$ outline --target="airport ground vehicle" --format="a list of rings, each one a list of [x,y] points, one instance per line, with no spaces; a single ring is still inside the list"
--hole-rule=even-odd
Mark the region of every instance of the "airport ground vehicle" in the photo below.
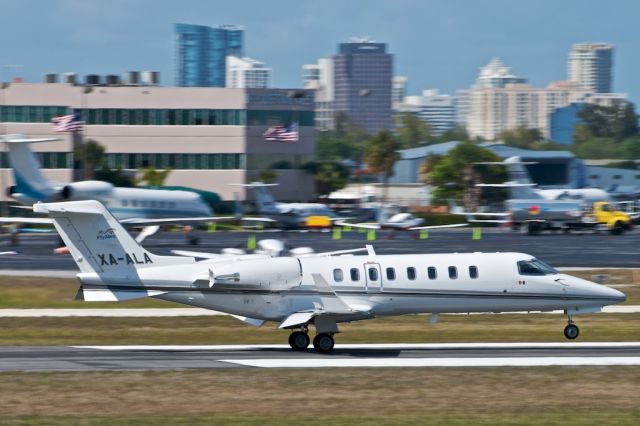
[[[597,231],[608,231],[615,235],[620,235],[634,227],[629,214],[616,209],[610,202],[601,201],[586,205],[576,201],[572,201],[548,203],[537,203],[533,200],[511,200],[508,202],[511,215],[511,227],[515,230],[520,230],[532,236],[543,231],[561,230],[567,232],[584,230]]]

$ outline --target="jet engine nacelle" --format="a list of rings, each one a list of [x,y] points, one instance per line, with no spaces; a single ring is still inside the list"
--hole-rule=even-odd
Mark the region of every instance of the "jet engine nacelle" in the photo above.
[[[287,257],[280,258],[256,259],[235,262],[212,267],[211,270],[211,284],[218,286],[256,287],[274,290],[286,290],[300,285],[302,278],[302,271],[300,262],[297,258]]]
[[[68,184],[63,187],[60,192],[60,197],[66,200],[74,200],[109,196],[113,190],[113,185],[107,182],[99,181],[82,181]]]

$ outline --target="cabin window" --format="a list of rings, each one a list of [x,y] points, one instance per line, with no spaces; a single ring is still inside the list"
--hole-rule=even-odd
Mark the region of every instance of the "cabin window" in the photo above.
[[[334,269],[333,271],[334,281],[337,282],[342,282],[343,280],[343,271],[340,269]]]
[[[351,268],[350,272],[351,280],[354,281],[359,281],[360,279],[359,273],[359,269],[355,268]]]
[[[122,205],[123,207],[127,207],[128,205],[128,200],[122,200]]]
[[[435,267],[428,267],[427,271],[428,273],[428,278],[432,280],[436,279],[437,277],[437,272]]]
[[[543,262],[537,259],[518,261],[517,264],[520,275],[548,275],[559,274],[555,269]]]
[[[448,271],[450,279],[457,279],[457,268],[454,266],[449,266],[448,269]]]
[[[386,278],[389,280],[395,280],[396,277],[394,268],[389,267],[387,268],[386,269]]]
[[[416,278],[416,269],[413,267],[408,267],[407,270],[407,276],[409,280],[415,280]]]
[[[377,281],[378,279],[378,271],[377,269],[372,267],[368,269],[369,280],[372,281]]]
[[[478,270],[477,266],[469,266],[469,274],[470,278],[475,279],[479,278],[478,277]]]
[[[137,200],[132,200],[132,205],[133,207],[137,207],[138,205],[138,204]]]

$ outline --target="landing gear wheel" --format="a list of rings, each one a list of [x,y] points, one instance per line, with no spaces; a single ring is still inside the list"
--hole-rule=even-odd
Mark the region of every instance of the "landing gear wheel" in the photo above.
[[[334,346],[334,339],[332,335],[325,333],[317,334],[313,340],[313,345],[316,350],[321,353],[328,353],[332,351]]]
[[[569,324],[565,327],[564,331],[564,335],[567,339],[572,340],[576,339],[579,335],[579,328],[574,324]]]
[[[305,350],[309,346],[310,340],[308,334],[302,331],[294,331],[289,337],[289,344],[294,350],[299,351]]]

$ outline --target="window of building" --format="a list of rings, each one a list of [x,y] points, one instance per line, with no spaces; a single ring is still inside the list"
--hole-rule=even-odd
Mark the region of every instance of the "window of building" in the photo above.
[[[395,269],[391,267],[387,267],[389,268],[386,268],[386,278],[389,280],[395,280],[396,276],[395,273]]]
[[[475,279],[479,278],[478,277],[478,270],[477,266],[469,266],[469,274],[470,278]]]
[[[337,268],[333,270],[334,281],[337,282],[342,282],[343,280],[343,271],[340,269]]]
[[[359,281],[360,279],[359,273],[359,269],[357,268],[351,268],[350,271],[351,280],[354,281]]]
[[[437,278],[437,272],[435,267],[428,267],[427,270],[428,274],[428,278],[433,280]]]
[[[407,278],[410,280],[415,280],[416,278],[416,269],[413,267],[408,267],[407,270]]]
[[[448,271],[450,279],[457,279],[457,268],[454,266],[449,266],[448,269]]]

